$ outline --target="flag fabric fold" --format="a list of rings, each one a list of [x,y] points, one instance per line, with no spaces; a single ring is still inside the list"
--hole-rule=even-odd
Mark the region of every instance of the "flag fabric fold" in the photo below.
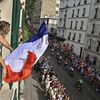
[[[7,67],[7,75],[3,80],[8,83],[10,83],[23,80],[25,79],[31,74],[32,68],[34,65],[39,59],[43,54],[45,51],[49,43],[48,42],[48,33],[45,23],[43,22],[39,29],[39,30],[35,36],[31,36],[33,37],[31,38],[27,41],[18,47],[9,55],[4,59],[6,60],[4,60]]]

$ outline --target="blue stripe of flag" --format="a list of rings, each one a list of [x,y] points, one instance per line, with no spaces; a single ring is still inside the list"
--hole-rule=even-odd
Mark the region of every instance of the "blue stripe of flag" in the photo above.
[[[36,35],[34,35],[26,42],[33,42],[37,40],[38,39],[42,38],[44,34],[45,35],[48,34],[48,30],[47,30],[45,22],[43,22],[40,27]]]

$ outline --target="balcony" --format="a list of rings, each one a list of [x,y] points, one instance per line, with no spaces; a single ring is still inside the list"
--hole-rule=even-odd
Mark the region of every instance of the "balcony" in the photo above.
[[[99,18],[95,16],[91,18],[90,17],[90,22],[93,21],[100,21],[100,18]]]

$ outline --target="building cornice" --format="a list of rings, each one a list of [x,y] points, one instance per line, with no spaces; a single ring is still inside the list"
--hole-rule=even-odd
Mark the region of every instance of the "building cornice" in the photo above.
[[[73,8],[85,6],[90,5],[92,3],[88,3],[86,4],[74,6],[70,6],[72,7],[68,6],[58,9],[61,10],[69,8]]]
[[[86,30],[74,29],[65,28],[67,29],[65,30],[73,30],[82,32],[86,32]]]
[[[66,29],[66,27],[58,27],[56,28]]]
[[[95,21],[93,22],[100,21],[100,18],[90,18],[90,22]]]
[[[89,17],[68,17],[68,19],[80,19],[87,18]]]
[[[84,43],[82,43],[71,40],[66,39],[67,41],[79,44],[79,45],[83,45],[84,47]]]
[[[88,34],[86,34],[88,38],[88,35],[90,37],[99,38],[100,40],[100,35]]]

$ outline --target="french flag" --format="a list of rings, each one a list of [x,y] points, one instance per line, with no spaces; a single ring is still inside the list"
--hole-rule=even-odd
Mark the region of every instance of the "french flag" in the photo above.
[[[43,54],[48,46],[49,42],[48,44],[48,32],[46,27],[45,22],[43,22],[39,29],[38,33],[34,36],[31,36],[33,37],[29,39],[29,40],[18,47],[9,55],[4,59],[6,60],[4,60],[7,67],[7,75],[3,80],[8,83],[10,83],[23,80],[25,79],[31,74],[32,68],[34,65],[39,59]]]

